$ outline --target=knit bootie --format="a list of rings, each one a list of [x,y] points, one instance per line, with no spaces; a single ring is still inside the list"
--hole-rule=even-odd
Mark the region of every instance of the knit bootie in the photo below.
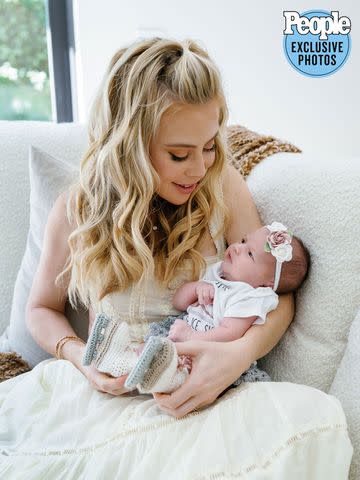
[[[104,314],[100,313],[96,317],[89,336],[83,358],[83,365],[90,365],[93,361],[95,366],[99,371],[110,374],[115,377],[118,377],[129,373],[135,364],[138,358],[135,348],[131,346],[131,341],[128,323],[115,321]]]
[[[156,392],[169,393],[177,389],[185,381],[189,374],[188,368],[179,366],[180,363],[174,343],[170,339],[162,337],[152,336],[148,340],[135,366],[128,376],[124,386],[129,389],[136,387],[140,393],[154,393]]]

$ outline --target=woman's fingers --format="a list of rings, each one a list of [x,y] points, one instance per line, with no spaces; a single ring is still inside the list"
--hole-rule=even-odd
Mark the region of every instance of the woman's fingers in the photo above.
[[[184,355],[192,357],[199,353],[201,353],[202,347],[201,349],[202,343],[207,343],[204,341],[198,341],[188,340],[190,341],[182,342],[175,342],[175,345],[177,352],[178,355]]]
[[[164,394],[154,393],[153,395],[158,404],[160,409],[165,412],[177,418],[180,418],[187,414],[191,413],[195,410],[199,411],[202,408],[212,403],[214,400],[205,401],[202,395],[191,397],[186,401],[180,405],[176,407],[169,406],[169,399],[171,394]]]
[[[127,375],[120,376],[115,378],[109,376],[105,374],[101,374],[99,378],[97,383],[101,390],[113,395],[119,395],[126,392],[131,391],[123,387],[127,377]]]
[[[113,377],[110,375],[100,371],[92,364],[88,366],[84,366],[81,371],[85,376],[88,380],[91,386],[97,390],[103,393],[108,393],[114,395],[120,395],[127,392],[132,391],[124,387],[124,384],[128,375],[123,375],[119,377]]]
[[[105,387],[111,394],[111,391],[116,391],[123,390],[127,390],[123,387],[127,377],[127,375],[123,375],[123,376],[108,379],[105,383]]]
[[[177,418],[180,418],[189,413],[193,412],[195,409],[197,404],[196,399],[192,398],[190,400],[182,405],[176,409],[169,408],[159,405],[161,409],[162,410],[166,413],[167,413]]]

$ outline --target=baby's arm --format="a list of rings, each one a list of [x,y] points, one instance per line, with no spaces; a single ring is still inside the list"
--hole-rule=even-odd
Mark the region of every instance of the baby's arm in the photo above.
[[[194,339],[212,341],[231,341],[236,340],[242,337],[245,333],[251,326],[258,317],[256,315],[251,317],[242,318],[236,317],[225,317],[219,326],[212,329],[211,331],[201,332],[193,330],[190,335],[190,339]]]
[[[177,289],[173,297],[172,302],[173,305],[177,310],[184,311],[193,303],[198,300],[198,295],[196,289],[200,283],[204,283],[200,281],[195,281],[193,282],[188,282],[183,285]]]
[[[242,337],[258,317],[255,316],[241,318],[237,317],[225,317],[219,326],[205,332],[193,330],[187,323],[185,320],[176,320],[170,329],[169,338],[175,341],[197,340],[214,341],[223,341],[223,342],[236,340]]]

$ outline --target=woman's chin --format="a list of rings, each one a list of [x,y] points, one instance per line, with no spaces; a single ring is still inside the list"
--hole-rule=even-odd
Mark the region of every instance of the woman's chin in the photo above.
[[[159,193],[158,195],[164,200],[173,205],[179,206],[184,204],[187,202],[188,198],[180,198],[173,195],[168,195]]]

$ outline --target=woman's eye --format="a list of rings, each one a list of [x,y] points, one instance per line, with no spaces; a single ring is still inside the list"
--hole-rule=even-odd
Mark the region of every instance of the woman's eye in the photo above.
[[[170,153],[172,160],[177,161],[183,161],[187,159],[188,157],[188,155],[187,155],[184,157],[179,157],[175,155]],[[216,150],[216,144],[215,144],[209,149],[204,149],[206,153],[210,153]]]
[[[249,256],[252,257],[252,253],[250,252],[248,252]]]
[[[205,149],[206,152],[212,152],[216,150],[216,144],[215,144],[209,149]]]
[[[187,159],[189,157],[187,156],[183,157],[179,157],[172,154],[170,154],[172,159],[172,160],[177,161],[182,161]]]
[[[245,240],[243,239],[242,238],[241,243],[245,243]]]

